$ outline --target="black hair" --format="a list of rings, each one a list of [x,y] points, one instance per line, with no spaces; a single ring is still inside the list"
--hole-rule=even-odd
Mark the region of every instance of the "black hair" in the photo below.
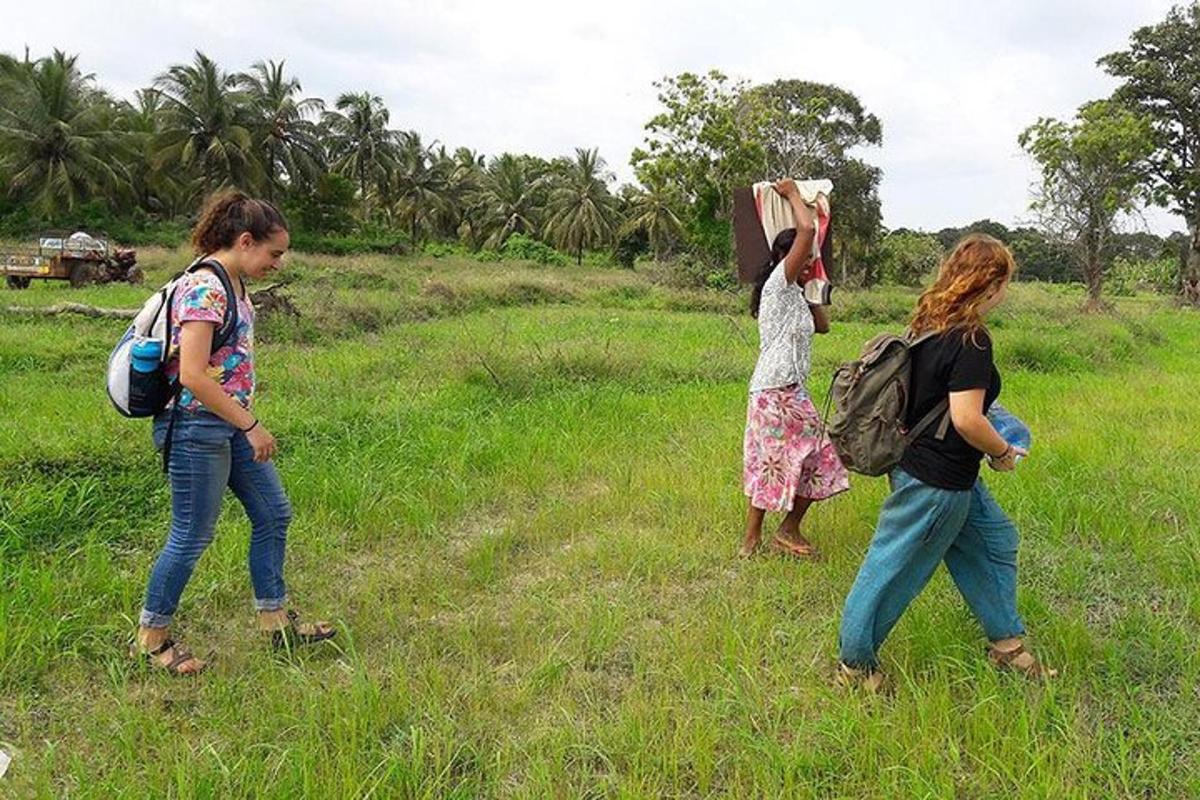
[[[771,248],[770,260],[761,267],[754,281],[750,302],[750,312],[753,317],[757,318],[761,301],[762,292],[766,282],[774,268],[785,259],[794,244],[798,231],[794,228],[786,228],[777,234]]]

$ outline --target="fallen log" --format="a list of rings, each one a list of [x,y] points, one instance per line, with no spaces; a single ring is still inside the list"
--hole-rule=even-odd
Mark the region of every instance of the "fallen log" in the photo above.
[[[95,318],[133,319],[139,313],[139,309],[123,309],[103,308],[72,302],[64,302],[43,307],[7,306],[4,310],[9,313],[42,316],[55,316],[63,314],[75,314]],[[286,284],[273,284],[250,293],[251,302],[262,312],[276,312],[299,317],[299,312],[288,296],[278,292]]]
[[[54,316],[62,314],[76,314],[96,318],[108,318],[131,319],[137,315],[138,309],[119,309],[103,308],[72,302],[66,302],[43,307],[6,306],[5,311],[9,313],[44,316]]]

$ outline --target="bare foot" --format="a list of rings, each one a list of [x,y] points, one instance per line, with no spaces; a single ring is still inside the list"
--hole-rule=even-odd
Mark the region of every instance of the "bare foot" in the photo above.
[[[761,545],[761,531],[755,532],[748,531],[738,552],[739,558],[748,558],[754,555]]]

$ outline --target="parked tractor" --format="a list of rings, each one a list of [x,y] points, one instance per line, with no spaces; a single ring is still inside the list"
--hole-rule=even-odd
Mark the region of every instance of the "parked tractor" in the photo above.
[[[107,238],[80,231],[71,234],[48,232],[38,237],[37,246],[13,249],[0,249],[0,275],[4,276],[8,287],[14,289],[26,289],[34,279],[67,280],[73,288],[93,283],[123,281],[136,284],[144,279],[143,271],[136,265],[136,250],[113,247]]]

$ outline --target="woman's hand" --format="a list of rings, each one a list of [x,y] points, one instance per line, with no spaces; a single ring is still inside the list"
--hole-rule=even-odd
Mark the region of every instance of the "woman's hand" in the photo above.
[[[1003,472],[1012,471],[1015,469],[1018,457],[1024,457],[1028,451],[1023,448],[1012,445],[1010,445],[1004,453],[1000,457],[989,456],[988,459],[989,466],[994,470]]]
[[[255,462],[262,463],[270,461],[277,452],[277,442],[273,435],[260,423],[255,423],[254,427],[249,431],[245,433],[247,439],[253,449]]]
[[[790,199],[793,195],[798,194],[798,189],[795,182],[792,178],[785,178],[778,181],[773,184],[774,188],[779,194],[785,198]]]

